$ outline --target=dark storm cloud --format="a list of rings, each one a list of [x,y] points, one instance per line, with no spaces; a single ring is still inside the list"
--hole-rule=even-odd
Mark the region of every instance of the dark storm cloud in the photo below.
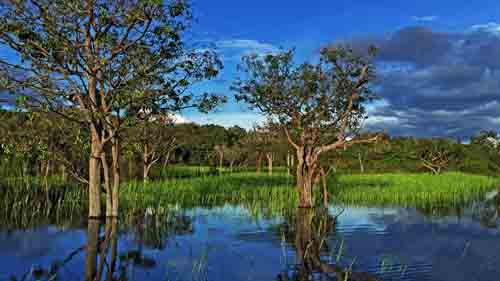
[[[489,129],[500,130],[500,121],[500,34],[471,29],[460,33],[451,33],[437,32],[427,28],[417,27],[409,27],[398,31],[388,37],[368,38],[350,41],[355,49],[361,50],[370,44],[375,44],[379,49],[377,63],[379,67],[378,92],[385,105],[379,106],[372,112],[367,124],[367,129],[378,130],[388,129],[391,134],[398,135],[465,137],[471,136],[481,130]]]
[[[390,61],[406,62],[413,63],[418,66],[424,66],[434,64],[435,62],[443,60],[450,51],[452,47],[451,37],[446,34],[437,33],[425,28],[417,27],[410,27],[398,31],[392,36],[389,39],[381,41],[379,47],[380,48],[379,57],[381,60]]]

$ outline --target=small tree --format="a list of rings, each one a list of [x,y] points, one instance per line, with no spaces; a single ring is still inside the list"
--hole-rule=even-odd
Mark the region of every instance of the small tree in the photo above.
[[[128,134],[128,142],[131,142],[135,151],[140,153],[143,161],[143,179],[144,183],[149,182],[149,177],[152,167],[162,159],[169,157],[173,150],[178,147],[178,139],[175,133],[175,124],[172,116],[167,114],[155,114],[145,113],[138,116],[142,116],[135,125],[127,130]]]
[[[355,54],[350,48],[337,46],[322,49],[320,63],[316,64],[305,63],[297,66],[293,61],[294,51],[283,52],[276,55],[270,54],[263,58],[256,55],[245,56],[239,68],[243,75],[236,80],[232,88],[237,91],[237,99],[248,103],[251,108],[257,109],[280,126],[291,145],[295,148],[297,161],[296,172],[297,187],[299,192],[300,207],[313,207],[312,193],[313,182],[319,169],[318,164],[319,157],[328,151],[340,149],[358,143],[372,143],[377,138],[363,139],[355,139],[366,116],[365,103],[374,97],[369,84],[374,80],[374,67],[371,60],[375,50],[371,47],[366,57]]]

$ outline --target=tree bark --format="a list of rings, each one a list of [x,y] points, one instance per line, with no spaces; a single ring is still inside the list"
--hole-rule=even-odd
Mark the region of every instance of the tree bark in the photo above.
[[[303,148],[300,148],[297,152],[297,158],[298,160],[296,173],[297,181],[297,187],[299,194],[299,208],[310,208],[314,206],[313,197],[313,186],[315,167],[315,161],[311,161],[310,157],[305,157]],[[309,161],[306,159],[309,158]]]
[[[261,170],[262,156],[262,154],[260,153],[258,153],[256,161],[256,173],[259,174],[260,174]]]
[[[110,178],[110,171],[105,152],[102,152],[101,157],[101,161],[104,180],[104,189],[106,192],[106,196],[105,194],[106,200],[106,217],[111,217],[112,215],[112,205],[113,201],[112,194]]]
[[[151,167],[151,165],[146,163],[144,163],[143,172],[143,183],[145,184],[149,182],[149,174]]]
[[[273,172],[273,157],[272,153],[266,153],[265,155],[267,159],[268,165],[268,175],[271,176],[272,176]]]
[[[102,150],[98,134],[96,128],[93,126],[91,126],[91,155],[89,161],[89,194],[88,198],[89,202],[89,218],[98,218],[101,216],[100,181],[100,170],[101,156]]]
[[[120,142],[118,138],[112,138],[112,156],[113,162],[112,167],[113,177],[112,200],[112,217],[118,217],[119,209],[119,189],[121,181],[120,172],[120,161],[121,149]]]

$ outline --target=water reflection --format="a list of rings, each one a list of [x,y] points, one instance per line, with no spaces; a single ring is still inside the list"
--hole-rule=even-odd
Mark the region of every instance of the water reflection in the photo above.
[[[104,225],[105,230],[104,233],[104,237],[100,237],[99,235],[101,227],[101,221],[97,220],[89,220],[87,230],[87,239],[85,265],[85,280],[90,281],[109,280],[107,281],[118,280],[125,280],[120,278],[114,278],[115,269],[116,267],[118,244],[118,223],[116,219],[107,219]],[[105,274],[105,278],[103,278],[103,274]]]
[[[309,280],[328,280],[351,281],[373,281],[380,280],[375,276],[365,272],[356,272],[349,268],[345,268],[338,264],[332,262],[327,256],[331,249],[330,241],[335,232],[337,220],[337,217],[331,216],[327,209],[319,209],[315,210],[309,209],[299,209],[297,211],[294,225],[288,228],[290,231],[287,236],[293,235],[297,260],[297,264],[278,275],[277,280],[283,281],[294,280],[302,281]]]
[[[80,229],[52,226],[12,232],[0,231],[0,280],[6,280],[12,274],[17,276],[17,280],[90,280],[94,281],[157,280],[181,281],[200,280],[311,280],[364,281],[383,280],[414,281],[437,280],[452,281],[473,280],[492,281],[500,274],[500,248],[499,231],[495,229],[500,212],[500,200],[497,195],[484,202],[460,211],[460,216],[452,213],[441,216],[430,216],[412,208],[348,208],[338,218],[336,209],[291,209],[272,219],[254,217],[253,213],[242,207],[228,207],[215,209],[175,210],[143,210],[120,220],[90,221]]]

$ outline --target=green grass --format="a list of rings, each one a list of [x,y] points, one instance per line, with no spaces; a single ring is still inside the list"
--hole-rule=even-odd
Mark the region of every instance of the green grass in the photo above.
[[[154,181],[144,185],[141,181],[124,183],[120,189],[121,212],[127,221],[139,214],[143,214],[148,210],[160,214],[173,210],[201,207],[207,208],[222,207],[226,205],[238,205],[247,209],[256,217],[275,217],[294,211],[297,205],[298,194],[294,186],[294,180],[283,172],[277,172],[272,177],[263,172],[259,175],[253,172],[235,172],[212,176],[201,175],[194,177]],[[447,173],[440,176],[434,176],[426,174],[391,174],[344,175],[330,178],[329,187],[332,203],[353,206],[390,206],[413,207],[424,209],[442,209],[460,207],[482,198],[486,192],[500,186],[500,179],[491,177],[456,173]],[[48,188],[37,178],[18,178],[3,179],[0,183],[0,220],[17,226],[28,227],[46,220],[57,221],[66,217],[83,218],[87,208],[86,187],[79,185],[68,185],[57,179],[52,179]],[[323,201],[318,191],[315,197],[318,204]]]
[[[258,175],[254,173],[234,173],[232,174],[223,174],[219,176],[191,178],[187,179],[174,179],[166,181],[152,182],[145,185],[141,182],[129,182],[121,187],[121,205],[128,209],[137,209],[178,206],[183,208],[204,207],[219,207],[227,204],[236,205],[243,205],[251,211],[259,210],[265,213],[279,213],[296,206],[297,196],[296,190],[292,186],[292,179],[282,174],[271,176]]]
[[[337,200],[348,205],[379,206],[385,206],[390,205],[406,207],[445,207],[458,206],[482,199],[485,193],[497,187],[500,187],[500,181],[498,178],[460,173],[456,172],[452,172],[437,176],[426,174],[406,174],[350,175],[340,176],[334,185],[330,187],[332,193]]]

